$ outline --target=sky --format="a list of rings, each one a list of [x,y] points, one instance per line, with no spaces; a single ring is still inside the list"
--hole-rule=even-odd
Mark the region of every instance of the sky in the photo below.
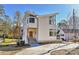
[[[36,13],[37,15],[41,15],[54,13],[58,13],[58,16],[57,14],[56,19],[57,23],[64,19],[67,20],[68,16],[72,13],[73,8],[77,10],[79,10],[78,7],[79,9],[79,5],[63,4],[6,4],[2,5],[4,6],[6,14],[10,16],[10,17],[14,17],[16,11],[20,11],[23,16],[24,14],[24,12],[28,11]]]

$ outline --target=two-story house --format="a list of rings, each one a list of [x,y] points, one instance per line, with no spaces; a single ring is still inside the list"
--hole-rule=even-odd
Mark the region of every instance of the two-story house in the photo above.
[[[50,42],[56,39],[56,17],[57,13],[53,14],[48,14],[39,16],[35,14],[28,12],[27,12],[25,16],[26,16],[24,20],[23,27],[23,32],[22,41],[26,42],[24,43],[27,44],[32,43],[30,44],[37,42],[37,43],[44,42]]]

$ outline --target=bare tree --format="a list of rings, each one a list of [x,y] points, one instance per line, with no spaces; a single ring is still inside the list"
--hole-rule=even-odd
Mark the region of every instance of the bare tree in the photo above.
[[[14,29],[14,37],[20,39],[21,29],[21,15],[19,11],[16,11],[15,18],[16,21]]]

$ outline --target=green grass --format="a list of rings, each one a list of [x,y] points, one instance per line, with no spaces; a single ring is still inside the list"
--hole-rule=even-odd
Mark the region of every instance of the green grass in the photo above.
[[[5,45],[16,44],[16,40],[18,39],[11,39],[5,38],[5,42],[2,42],[1,45]]]
[[[7,45],[16,44],[16,42],[2,42],[1,45]]]

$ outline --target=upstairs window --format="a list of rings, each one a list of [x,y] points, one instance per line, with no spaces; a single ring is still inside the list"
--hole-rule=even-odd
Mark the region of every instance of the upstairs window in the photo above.
[[[56,16],[50,16],[49,19],[49,23],[50,25],[53,24],[51,25],[56,24]]]
[[[52,20],[49,20],[49,24],[52,24],[51,21]]]
[[[35,23],[35,18],[29,18],[29,23]]]

